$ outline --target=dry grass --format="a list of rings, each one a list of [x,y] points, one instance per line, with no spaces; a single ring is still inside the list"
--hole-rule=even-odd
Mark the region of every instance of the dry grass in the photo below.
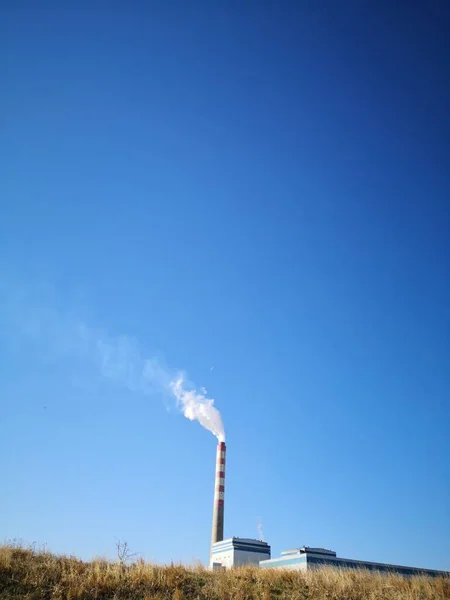
[[[420,577],[406,578],[396,575],[386,575],[361,571],[350,571],[326,569],[310,572],[267,570],[249,567],[228,571],[211,572],[200,567],[190,569],[180,566],[156,566],[139,560],[129,565],[100,560],[84,562],[73,557],[57,556],[50,553],[6,545],[0,547],[0,600],[144,600],[401,600],[441,600],[450,599],[450,579]]]

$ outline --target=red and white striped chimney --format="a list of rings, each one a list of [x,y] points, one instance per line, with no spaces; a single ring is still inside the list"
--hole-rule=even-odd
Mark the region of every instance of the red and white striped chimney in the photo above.
[[[216,464],[215,487],[213,513],[212,532],[211,544],[218,542],[223,540],[224,532],[224,502],[225,482],[226,442],[219,442],[217,446]]]

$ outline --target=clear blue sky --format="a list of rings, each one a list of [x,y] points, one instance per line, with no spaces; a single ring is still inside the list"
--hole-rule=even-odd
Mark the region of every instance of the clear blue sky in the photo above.
[[[256,537],[259,518],[274,553],[299,544],[322,545],[348,557],[450,569],[450,407],[450,149],[449,10],[445,2],[227,2],[3,2],[0,22],[1,64],[0,227],[1,304],[0,335],[1,471],[0,536],[48,545],[52,550],[84,556],[113,555],[115,540],[127,540],[132,550],[153,561],[208,559],[216,439],[178,413],[171,399],[157,391],[148,396],[101,375],[94,362],[63,339],[73,323],[84,322],[90,331],[135,339],[142,357],[160,356],[170,368],[185,370],[198,389],[204,385],[222,413],[229,443],[225,535]],[[28,334],[29,314],[42,323],[40,333]],[[11,318],[18,291],[26,296]]]

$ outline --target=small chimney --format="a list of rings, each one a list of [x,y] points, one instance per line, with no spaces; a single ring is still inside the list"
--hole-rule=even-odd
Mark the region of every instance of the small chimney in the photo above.
[[[213,515],[212,532],[211,545],[223,540],[224,534],[224,502],[225,480],[226,447],[225,442],[219,442],[217,446],[216,464],[215,485]]]

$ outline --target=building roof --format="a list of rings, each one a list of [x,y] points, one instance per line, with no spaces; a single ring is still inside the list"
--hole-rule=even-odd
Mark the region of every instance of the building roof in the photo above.
[[[306,554],[310,553],[327,556],[332,556],[336,557],[336,553],[335,551],[323,548],[320,548],[304,546],[290,550],[288,550],[281,552],[281,556],[287,556],[299,554]]]
[[[218,542],[212,545],[212,552],[216,552],[220,550],[224,550],[233,549],[239,550],[256,551],[264,553],[270,553],[270,547],[268,543],[260,540],[245,538],[232,537]]]

